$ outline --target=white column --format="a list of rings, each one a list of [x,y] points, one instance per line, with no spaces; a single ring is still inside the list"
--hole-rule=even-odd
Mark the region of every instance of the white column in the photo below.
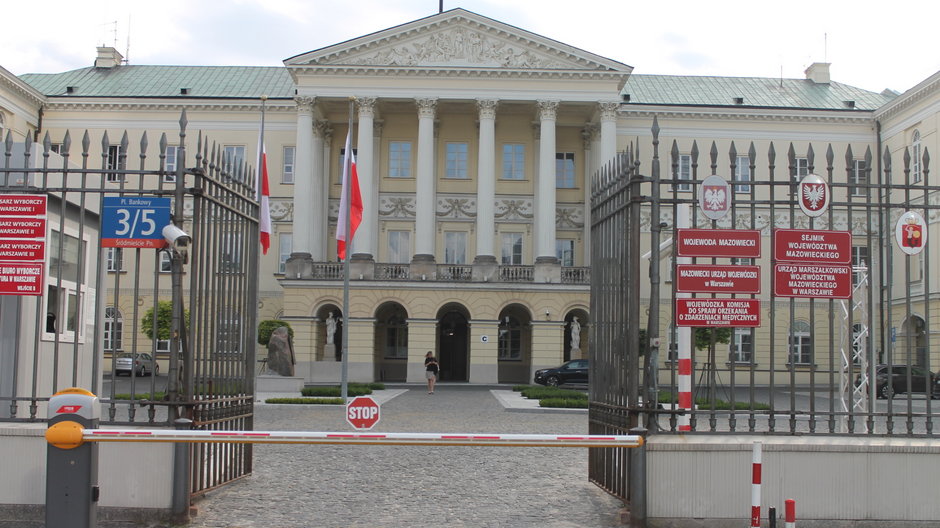
[[[617,111],[619,108],[619,102],[600,102],[598,108],[600,113],[601,133],[601,144],[600,161],[602,167],[616,156],[617,150]]]
[[[539,111],[540,123],[539,160],[539,169],[536,194],[538,206],[536,213],[536,263],[543,262],[553,262],[557,260],[555,247],[556,231],[555,215],[556,211],[556,173],[555,169],[556,141],[556,118],[558,101],[537,101]]]
[[[415,99],[418,107],[419,120],[417,158],[416,191],[416,235],[414,260],[434,262],[435,258],[435,185],[434,162],[434,122],[437,100],[436,98]]]
[[[372,227],[372,235],[371,240],[373,251],[373,259],[378,259],[379,238],[378,211],[380,195],[379,190],[381,180],[380,169],[380,161],[382,157],[381,142],[383,124],[381,120],[373,120],[373,165],[372,169],[374,185],[372,193],[376,219]]]
[[[311,154],[312,174],[312,188],[314,192],[309,199],[299,204],[300,208],[305,208],[305,204],[314,203],[324,185],[324,181],[329,179],[325,175],[322,161],[323,155],[324,124],[320,121],[315,121],[313,125]],[[326,241],[329,236],[329,223],[328,216],[323,215],[317,210],[308,213],[312,218],[312,224],[295,224],[294,229],[306,230],[310,245],[312,258],[316,262],[322,262],[328,259],[325,251]],[[314,229],[305,229],[304,225],[319,226]]]
[[[357,171],[363,204],[363,214],[361,223],[353,240],[352,253],[357,259],[372,260],[375,254],[372,244],[373,234],[377,227],[377,206],[373,189],[375,183],[373,169],[374,162],[373,139],[374,108],[377,98],[371,97],[357,97],[359,125],[358,129],[357,152]]]
[[[475,263],[489,262],[493,264],[496,260],[494,239],[495,235],[495,219],[494,215],[496,170],[495,161],[495,121],[496,109],[498,102],[494,100],[478,100],[479,118],[479,133],[477,191],[476,250]]]
[[[589,125],[582,130],[582,134],[584,153],[584,224],[582,238],[583,256],[582,261],[584,266],[591,266],[591,199],[592,187],[594,175],[597,170],[596,161],[596,149],[594,149],[594,141],[597,131],[595,126]]]
[[[293,208],[292,255],[311,257],[313,250],[309,233],[314,230],[314,213],[311,207],[305,207],[314,197],[313,158],[315,153],[313,137],[313,106],[316,98],[308,97],[296,97],[297,113],[296,149]],[[320,225],[321,230],[326,230],[326,225]]]
[[[324,227],[320,231],[321,233],[316,240],[317,244],[314,248],[315,261],[323,262],[328,260],[329,254],[330,241],[335,240],[334,236],[329,227],[329,193],[331,185],[330,156],[332,128],[328,121],[317,121],[315,125],[315,168],[321,175],[315,188],[317,193],[310,202],[317,210],[313,213],[317,219]]]

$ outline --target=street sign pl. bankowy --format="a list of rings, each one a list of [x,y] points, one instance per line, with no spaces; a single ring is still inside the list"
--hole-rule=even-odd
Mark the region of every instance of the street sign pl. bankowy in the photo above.
[[[161,230],[170,223],[171,198],[162,197],[104,197],[102,204],[101,246],[123,248],[161,248],[167,246]]]

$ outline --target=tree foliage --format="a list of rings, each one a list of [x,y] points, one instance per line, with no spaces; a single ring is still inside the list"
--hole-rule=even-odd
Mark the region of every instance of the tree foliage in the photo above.
[[[289,336],[292,342],[294,335],[293,329],[287,321],[276,320],[264,320],[259,323],[257,340],[260,345],[267,346],[274,331],[280,327],[287,327]]]
[[[717,328],[705,327],[696,327],[694,332],[695,348],[698,350],[708,350],[710,346],[712,333],[714,330],[716,344],[729,344],[733,329],[726,327]]]
[[[158,301],[157,310],[157,319],[156,336],[154,336],[154,310],[152,306],[147,310],[141,320],[141,332],[147,337],[152,340],[167,340],[172,338],[172,311],[173,313],[172,301],[168,300]],[[184,314],[185,323],[189,328],[189,312],[187,309]]]

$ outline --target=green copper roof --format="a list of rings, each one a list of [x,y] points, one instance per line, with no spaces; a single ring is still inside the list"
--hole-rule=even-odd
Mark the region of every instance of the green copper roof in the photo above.
[[[282,97],[289,98],[294,96],[293,82],[286,68],[282,67],[183,66],[125,65],[112,68],[84,68],[56,74],[26,74],[19,77],[47,96],[106,97],[179,97],[202,98],[255,98],[265,95],[273,98]],[[188,89],[186,94],[182,94],[182,89]],[[72,92],[68,94],[68,87],[72,87]]]
[[[747,77],[680,76],[631,74],[622,91],[623,99],[630,104],[693,106],[732,106],[776,108],[872,111],[889,102],[893,97],[861,89],[840,83],[819,84],[807,79],[782,79]]]

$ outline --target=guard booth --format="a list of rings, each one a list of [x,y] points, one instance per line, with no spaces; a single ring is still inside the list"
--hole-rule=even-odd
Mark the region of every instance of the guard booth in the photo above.
[[[929,153],[904,150],[900,156],[863,140],[805,141],[779,144],[761,137],[746,141],[717,139],[708,144],[679,139],[660,145],[660,134],[689,137],[662,130],[654,115],[651,128],[595,176],[592,188],[592,341],[590,433],[626,434],[632,427],[647,427],[650,436],[695,434],[900,436],[936,438],[939,406],[932,402],[938,387],[933,381],[940,358],[930,347],[932,299],[929,242],[936,233],[926,220],[937,217],[936,186],[929,178]],[[590,457],[590,478],[609,492],[629,502],[632,498],[628,452],[622,449],[592,449]],[[890,386],[878,374],[880,364],[894,365],[899,373]]]
[[[68,387],[84,387],[101,397],[94,416],[103,425],[172,427],[177,419],[188,419],[195,430],[251,430],[257,321],[258,217],[255,176],[244,161],[232,159],[201,133],[188,136],[186,111],[163,124],[170,132],[131,139],[126,131],[117,142],[107,133],[70,130],[54,144],[47,132],[39,144],[30,137],[16,143],[8,132],[0,162],[0,217],[12,227],[0,236],[0,422],[44,422],[53,410],[48,396]],[[166,472],[196,495],[246,475],[253,469],[250,445],[204,444],[192,447],[191,463],[181,470],[168,458]]]

